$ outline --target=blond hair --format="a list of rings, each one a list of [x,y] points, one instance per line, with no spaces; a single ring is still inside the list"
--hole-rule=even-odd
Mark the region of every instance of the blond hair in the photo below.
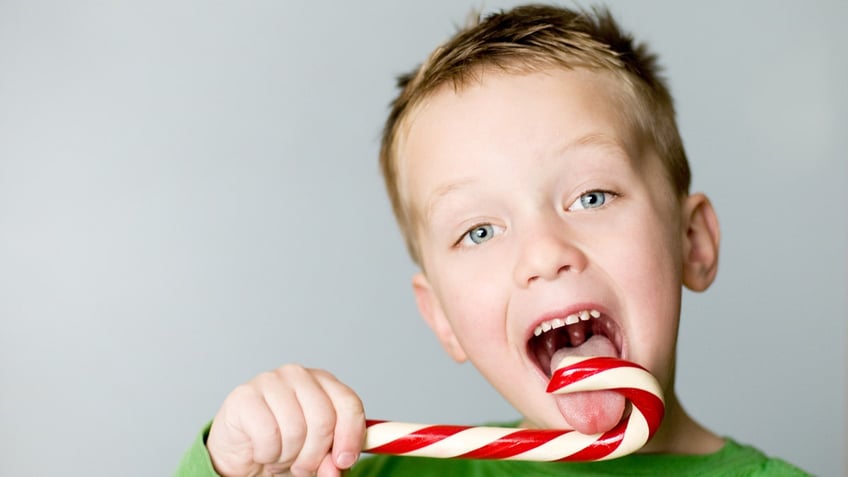
[[[669,90],[660,74],[655,55],[620,29],[608,10],[599,8],[588,11],[541,5],[527,5],[481,17],[477,14],[471,24],[461,29],[443,45],[439,47],[415,70],[398,78],[399,94],[391,104],[391,111],[384,126],[380,155],[380,165],[394,213],[412,259],[420,264],[420,255],[416,241],[412,214],[398,184],[398,145],[406,121],[415,107],[446,83],[459,90],[477,76],[481,67],[493,66],[509,73],[524,73],[552,67],[571,69],[578,68],[611,72],[628,88],[637,106],[627,113],[646,138],[652,141],[676,194],[688,193],[690,182],[690,169],[676,124],[673,101]]]

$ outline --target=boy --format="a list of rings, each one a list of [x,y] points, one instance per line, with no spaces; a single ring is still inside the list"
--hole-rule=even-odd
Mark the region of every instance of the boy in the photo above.
[[[699,292],[709,287],[717,272],[719,233],[716,215],[706,195],[689,193],[690,171],[675,122],[672,98],[659,76],[653,55],[621,33],[609,14],[529,5],[491,16],[457,33],[412,74],[403,78],[384,131],[380,160],[393,208],[412,258],[422,269],[412,280],[418,308],[448,353],[457,361],[469,360],[524,417],[519,426],[574,429],[589,435],[614,428],[626,412],[626,401],[614,392],[598,391],[555,397],[544,392],[553,364],[564,356],[616,356],[643,365],[659,380],[666,397],[666,414],[658,433],[638,454],[607,462],[573,464],[424,459],[380,456],[357,462],[364,435],[364,410],[357,394],[325,371],[289,365],[261,375],[234,390],[221,407],[205,440],[200,438],[180,468],[185,475],[336,475],[352,467],[351,475],[575,475],[711,473],[715,475],[805,475],[792,466],[712,433],[687,415],[674,394],[675,351],[682,285]]]

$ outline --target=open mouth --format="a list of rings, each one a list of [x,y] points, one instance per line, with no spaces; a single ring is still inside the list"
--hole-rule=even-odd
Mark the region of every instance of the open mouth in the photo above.
[[[555,356],[557,361],[565,356],[610,356],[621,357],[621,335],[618,325],[613,319],[594,309],[587,309],[561,317],[548,320],[538,324],[527,344],[528,354],[536,360],[538,366],[546,376],[550,377],[552,373],[551,366]]]

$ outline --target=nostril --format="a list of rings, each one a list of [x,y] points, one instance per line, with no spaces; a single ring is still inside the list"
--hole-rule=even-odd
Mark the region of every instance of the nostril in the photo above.
[[[560,275],[564,273],[568,272],[572,269],[571,265],[564,265],[555,270],[553,273],[547,273],[535,274],[530,276],[525,280],[528,285],[540,279],[554,280]],[[552,272],[555,267],[551,267]]]

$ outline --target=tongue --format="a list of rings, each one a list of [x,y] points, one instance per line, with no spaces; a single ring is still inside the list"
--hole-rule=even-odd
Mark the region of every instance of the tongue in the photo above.
[[[625,397],[613,391],[587,391],[555,396],[556,403],[562,415],[568,424],[580,433],[589,435],[606,432],[613,428],[622,418],[625,407]],[[594,335],[578,347],[561,348],[555,352],[551,358],[551,363],[555,364],[567,356],[616,356],[616,349],[609,339],[600,335]]]

